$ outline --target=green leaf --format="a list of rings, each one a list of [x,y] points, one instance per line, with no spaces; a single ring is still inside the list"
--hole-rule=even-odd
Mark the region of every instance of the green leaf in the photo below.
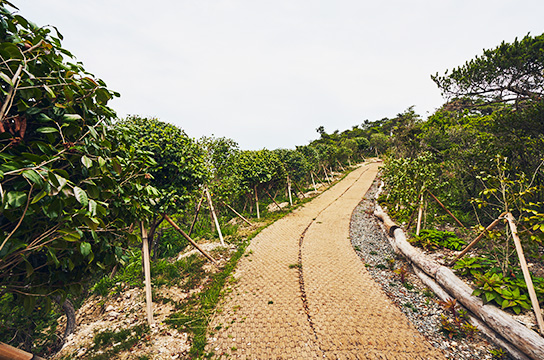
[[[63,116],[63,120],[68,121],[76,121],[83,120],[81,116],[77,114],[66,114]]]
[[[11,80],[11,78],[4,73],[2,72],[0,72],[0,78],[10,85],[11,86],[13,87],[14,84],[13,83]]]
[[[76,186],[74,186],[73,190],[76,198],[79,203],[86,207],[88,204],[88,197],[85,191],[82,189]]]
[[[59,130],[55,128],[51,127],[41,127],[36,130],[37,132],[46,134],[48,133],[52,133],[59,132]]]
[[[14,209],[19,207],[25,204],[27,200],[27,195],[25,192],[21,192],[11,191],[13,192],[8,192],[6,196],[7,203],[10,207]]]
[[[43,184],[43,180],[39,174],[34,170],[26,170],[22,172],[23,177],[24,177],[30,181],[34,184],[38,185],[42,185]]]
[[[83,155],[81,158],[81,161],[83,165],[87,168],[93,167],[92,166],[92,160],[87,157],[88,156]]]
[[[43,86],[45,90],[49,95],[50,97],[54,99],[56,98],[56,94],[53,92],[51,88],[44,84]]]
[[[47,195],[47,192],[43,190],[35,196],[31,202],[31,204],[35,204],[36,203],[40,200]]]
[[[97,205],[96,201],[95,201],[91,199],[88,203],[88,207],[89,211],[93,217],[96,216],[97,209]]]
[[[81,254],[85,257],[89,255],[91,252],[91,244],[87,242],[82,242],[80,245],[80,250]]]

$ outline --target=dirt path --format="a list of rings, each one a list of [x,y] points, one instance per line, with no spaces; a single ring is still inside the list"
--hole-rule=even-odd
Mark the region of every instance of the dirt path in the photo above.
[[[349,238],[349,226],[351,214],[375,178],[379,164],[368,163],[350,173],[347,177],[312,201],[263,230],[252,242],[248,250],[252,255],[241,259],[235,276],[238,280],[222,305],[222,309],[211,322],[211,329],[216,332],[209,341],[208,350],[215,353],[216,358],[279,359],[444,359],[443,355],[429,345],[374,282],[352,248]]]

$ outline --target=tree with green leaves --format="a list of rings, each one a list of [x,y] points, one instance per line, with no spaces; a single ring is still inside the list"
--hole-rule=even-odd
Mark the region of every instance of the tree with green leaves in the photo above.
[[[28,311],[32,310],[37,301],[55,299],[64,305],[67,294],[78,294],[94,273],[106,271],[122,260],[131,223],[144,211],[132,202],[137,200],[136,187],[150,191],[143,170],[153,161],[145,154],[129,149],[122,140],[134,141],[129,134],[120,134],[111,128],[115,113],[106,103],[117,94],[107,89],[106,84],[87,72],[61,44],[62,37],[55,29],[39,27],[19,15],[11,14],[3,0],[0,4],[0,219],[0,296],[12,294],[15,301],[23,303]],[[75,324],[74,319],[69,317],[68,332]]]
[[[431,77],[447,98],[459,98],[468,97],[474,103],[521,103],[527,101],[541,101],[544,94],[544,34],[535,37],[528,35],[520,40],[516,39],[512,44],[504,42],[494,49],[484,50],[483,54],[454,69],[448,75],[448,70],[442,77],[437,74]]]
[[[155,231],[165,218],[165,216],[185,210],[193,191],[206,180],[207,174],[204,161],[204,152],[197,142],[186,135],[184,131],[177,127],[154,118],[145,118],[137,116],[131,116],[116,125],[119,129],[137,134],[139,140],[133,146],[137,149],[150,155],[156,163],[148,169],[151,184],[156,191],[154,195],[155,199],[149,208],[149,217],[140,219],[148,225],[148,238],[150,242],[150,249],[153,242]]]

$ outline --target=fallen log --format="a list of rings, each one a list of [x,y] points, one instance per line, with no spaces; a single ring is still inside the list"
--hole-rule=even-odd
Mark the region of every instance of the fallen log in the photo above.
[[[468,314],[470,321],[478,330],[489,338],[497,345],[505,349],[515,360],[529,360],[529,358],[512,345],[510,343],[488,326],[481,320],[475,316]],[[415,273],[427,287],[431,290],[444,302],[453,299],[443,288],[414,264],[411,264]]]
[[[472,295],[473,290],[461,280],[448,268],[427,257],[418,249],[409,244],[404,233],[401,228],[397,227],[393,232],[393,238],[397,247],[408,259],[422,270],[433,279],[461,304],[501,336],[506,339],[516,348],[530,359],[539,360],[544,359],[544,338],[537,333],[517,322],[505,312],[492,305],[485,305],[481,299]],[[376,205],[375,216],[383,221],[392,222],[388,215],[384,212],[379,205]]]

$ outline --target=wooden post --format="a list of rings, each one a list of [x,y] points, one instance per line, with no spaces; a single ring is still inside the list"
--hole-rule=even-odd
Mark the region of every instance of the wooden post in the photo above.
[[[473,247],[484,237],[486,233],[492,230],[495,226],[499,224],[499,223],[506,214],[507,213],[503,213],[495,220],[479,235],[458,255],[457,255],[453,261],[451,261],[449,265],[451,266],[454,264],[461,258]]]
[[[448,209],[443,205],[443,203],[428,190],[427,191],[436,202],[452,217],[461,227],[466,228]]]
[[[203,202],[205,193],[203,191],[200,199],[196,208],[195,215],[194,219],[190,227],[188,234],[191,235],[197,220],[202,203]]]
[[[0,360],[46,360],[43,358],[32,354],[4,343],[0,342]]]
[[[325,168],[323,164],[322,163],[322,167],[327,181],[330,185],[331,182],[329,178]]]
[[[312,184],[314,188],[314,192],[315,190],[317,193],[317,188],[314,180],[313,171],[310,172],[311,176]]]
[[[421,228],[421,224],[423,209],[424,199],[423,192],[421,195],[418,213],[418,217],[416,229],[416,236],[419,236]]]
[[[179,228],[168,215],[165,215],[165,219],[183,236],[199,251],[215,265],[217,265],[217,263],[213,258],[197,245],[195,241],[189,237],[186,233]]]
[[[520,264],[522,271],[532,304],[541,335],[544,335],[544,322],[538,300],[531,277],[523,251],[520,240],[517,233],[517,228],[514,219],[513,215],[510,213],[506,213],[506,218],[510,227],[514,241]]]
[[[289,198],[290,206],[293,206],[291,190],[291,183],[290,178],[291,177],[287,176],[288,193]]]
[[[253,224],[243,216],[230,206],[224,202],[222,201],[220,202],[230,210],[242,220],[248,224],[248,225],[252,226]]]
[[[268,191],[269,190],[265,190],[266,193],[273,202],[278,208],[281,211],[283,211],[283,209],[275,200]]]
[[[154,324],[153,316],[152,301],[151,281],[150,266],[149,250],[147,230],[145,227],[143,220],[141,223],[142,245],[142,253],[144,264],[145,283],[146,301],[147,319],[150,326]]]
[[[217,217],[212,201],[211,196],[207,187],[205,187],[204,191],[205,191],[208,201],[213,219],[215,223],[215,226],[219,235],[220,241],[222,246],[226,246],[225,245],[221,230]]]
[[[257,185],[255,185],[254,188],[255,199],[256,205],[257,218],[260,219],[259,202],[258,200]]]
[[[300,188],[296,182],[294,182],[295,187],[297,190],[302,196],[302,198],[306,198],[306,195],[305,194]]]

